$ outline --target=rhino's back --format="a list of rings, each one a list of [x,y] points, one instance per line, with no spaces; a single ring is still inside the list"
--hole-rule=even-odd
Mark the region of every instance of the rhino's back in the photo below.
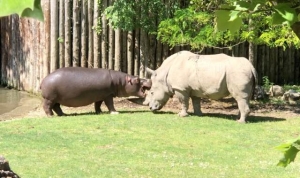
[[[244,58],[237,58],[229,56],[225,54],[217,54],[213,55],[197,55],[187,58],[182,57],[177,59],[173,64],[169,71],[168,82],[170,82],[173,88],[180,90],[185,90],[190,89],[192,94],[201,97],[206,97],[214,99],[218,99],[228,95],[231,88],[238,87],[237,85],[243,85],[247,84],[252,77],[251,69],[249,65],[249,61]]]

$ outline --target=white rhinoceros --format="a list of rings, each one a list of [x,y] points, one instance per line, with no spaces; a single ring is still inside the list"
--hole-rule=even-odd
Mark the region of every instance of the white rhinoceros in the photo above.
[[[148,105],[152,111],[160,110],[165,105],[169,98],[175,95],[179,100],[182,105],[182,109],[179,113],[179,116],[183,117],[188,115],[187,111],[189,103],[189,98],[191,98],[194,109],[194,112],[197,116],[202,114],[200,107],[200,98],[207,98],[217,100],[227,96],[231,94],[233,98],[237,101],[240,114],[239,122],[244,123],[250,111],[249,106],[249,102],[257,82],[257,73],[253,66],[246,58],[240,57],[232,57],[225,54],[205,55],[200,55],[187,51],[182,51],[169,56],[158,69],[154,71],[148,68],[146,69],[148,73],[151,73],[151,79],[152,85],[145,100],[144,104]]]

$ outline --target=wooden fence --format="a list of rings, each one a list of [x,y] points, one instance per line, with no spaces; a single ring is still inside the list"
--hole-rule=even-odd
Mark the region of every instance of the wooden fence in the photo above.
[[[138,29],[129,32],[125,32],[120,30],[113,30],[108,23],[105,17],[101,15],[104,9],[109,6],[111,1],[103,1],[99,7],[97,0],[81,1],[73,0],[42,0],[42,5],[45,18],[45,22],[39,22],[33,19],[20,18],[15,15],[0,19],[0,57],[1,61],[0,66],[1,83],[11,86],[20,90],[30,91],[36,93],[39,91],[39,86],[42,79],[48,74],[56,69],[71,66],[75,66],[99,68],[107,68],[121,71],[135,75],[142,75],[144,71],[140,70],[141,63],[145,63],[153,69],[158,67],[163,61],[167,57],[173,53],[182,50],[188,50],[188,47],[175,47],[172,49],[166,45],[162,44],[153,37],[146,34],[142,31]],[[254,63],[259,75],[260,81],[263,76],[268,76],[271,82],[279,84],[287,83],[292,84],[300,84],[300,51],[292,48],[290,48],[284,51],[280,48],[271,48],[263,46],[257,46],[254,55]],[[225,49],[207,48],[200,53],[204,54],[210,54],[223,52],[231,55],[248,57],[248,43],[242,43],[231,49],[233,50]],[[151,57],[146,59],[144,52],[141,48],[142,43],[146,43],[149,47],[148,52]]]

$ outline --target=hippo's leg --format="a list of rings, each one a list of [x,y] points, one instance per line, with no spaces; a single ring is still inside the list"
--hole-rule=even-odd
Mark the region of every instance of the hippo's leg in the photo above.
[[[194,110],[194,114],[200,116],[202,115],[201,109],[200,98],[198,97],[192,96],[194,97],[191,97]]]
[[[53,106],[53,109],[55,113],[59,116],[61,116],[65,115],[62,110],[59,103],[55,103]]]
[[[53,116],[53,110],[52,112],[53,105],[54,105],[52,101],[45,99],[44,98],[43,104],[43,108],[45,112],[47,115],[48,116]]]
[[[102,112],[101,109],[101,105],[103,101],[101,100],[102,101],[98,101],[94,103],[94,106],[96,114],[100,114]]]
[[[104,100],[105,104],[106,105],[108,109],[111,114],[118,114],[118,113],[115,108],[114,105],[113,101],[113,97],[111,96],[108,97]]]
[[[249,104],[250,106],[249,101],[249,99],[242,98],[240,99],[236,99],[237,103],[238,103],[239,113],[240,118],[239,118],[238,122],[241,123],[245,123],[246,121],[246,117],[249,115],[250,111]]]
[[[189,105],[189,97],[186,92],[176,90],[175,92],[175,96],[179,99],[179,103],[180,102],[182,106],[182,110],[177,114],[181,117],[183,117],[188,116],[187,109],[188,111]]]

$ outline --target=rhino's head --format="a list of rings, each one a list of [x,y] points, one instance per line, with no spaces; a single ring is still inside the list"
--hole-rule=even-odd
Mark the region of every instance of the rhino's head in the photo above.
[[[144,102],[142,103],[145,105],[149,105],[151,111],[153,111],[160,110],[167,102],[172,95],[170,91],[170,87],[167,85],[166,78],[159,75],[154,71],[150,69],[147,69],[147,73],[151,73],[151,80],[152,84],[151,88],[146,97]]]

